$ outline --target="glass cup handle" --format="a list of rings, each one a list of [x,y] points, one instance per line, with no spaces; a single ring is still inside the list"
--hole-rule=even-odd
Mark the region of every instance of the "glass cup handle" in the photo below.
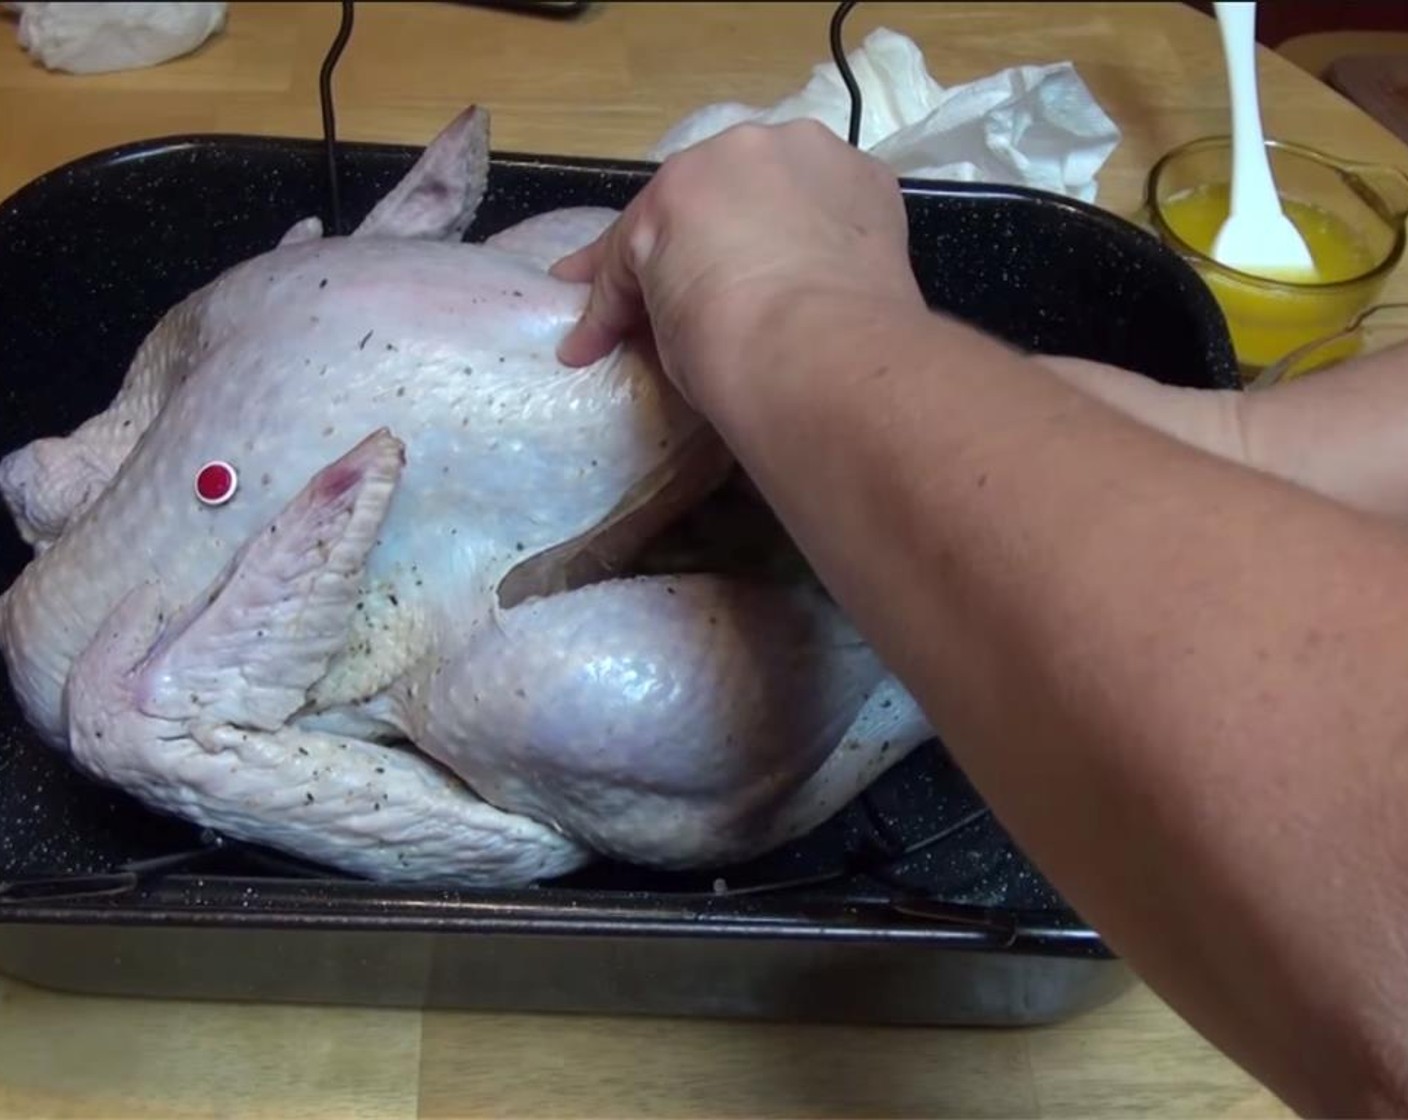
[[[1313,353],[1350,338],[1359,333],[1371,319],[1389,312],[1408,311],[1408,303],[1398,302],[1390,302],[1373,305],[1356,315],[1345,328],[1333,334],[1316,339],[1297,348],[1263,369],[1256,377],[1245,386],[1247,391],[1263,390],[1275,385]]]
[[[1402,225],[1408,216],[1408,172],[1394,166],[1375,164],[1351,164],[1352,175],[1361,180],[1388,207],[1388,216],[1393,223]]]

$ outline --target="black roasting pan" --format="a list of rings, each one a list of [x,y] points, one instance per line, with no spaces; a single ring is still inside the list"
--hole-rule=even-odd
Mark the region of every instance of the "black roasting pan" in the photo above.
[[[35,984],[90,993],[455,1008],[704,1015],[907,1023],[1015,1025],[1055,1021],[1106,1001],[1131,982],[1126,968],[1017,849],[937,742],[925,746],[815,834],[748,865],[679,875],[605,864],[535,890],[464,892],[383,887],[344,879],[214,839],[82,777],[28,733],[5,684],[0,684],[0,926],[0,971]],[[143,142],[94,154],[42,176],[0,204],[0,452],[77,424],[108,401],[139,341],[168,306],[233,263],[268,248],[297,218],[326,211],[326,175],[318,141],[204,134]],[[1192,270],[1138,228],[1095,208],[1030,190],[967,184],[906,182],[915,268],[930,301],[1023,347],[1114,362],[1169,383],[1234,388],[1238,384],[1224,319]],[[468,237],[473,240],[548,207],[625,204],[653,170],[646,163],[494,153],[489,194]],[[417,147],[352,143],[342,146],[343,209],[354,222],[411,166]],[[0,526],[0,587],[15,578],[29,555],[6,518]]]

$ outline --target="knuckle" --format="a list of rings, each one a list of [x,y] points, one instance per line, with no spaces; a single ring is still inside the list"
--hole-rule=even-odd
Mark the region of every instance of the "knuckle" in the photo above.
[[[770,126],[751,121],[746,121],[731,126],[718,136],[720,151],[756,153],[774,143],[776,138],[776,130],[774,126]]]
[[[734,139],[741,143],[756,144],[765,141],[772,131],[769,126],[753,121],[745,121],[734,125],[729,131]]]
[[[701,161],[707,164],[709,155],[696,146],[676,153],[667,158],[653,176],[649,204],[656,206],[670,202],[693,181],[698,177]]]
[[[838,139],[833,131],[825,123],[815,118],[805,117],[791,121],[785,126],[790,134],[809,143],[816,143],[820,142],[831,143]]]
[[[632,267],[638,271],[645,267],[654,255],[657,239],[657,227],[653,221],[644,216],[627,232],[625,245]]]
[[[651,176],[649,183],[650,193],[658,193],[667,189],[681,175],[681,166],[687,165],[695,149],[687,148],[668,155],[660,164]]]

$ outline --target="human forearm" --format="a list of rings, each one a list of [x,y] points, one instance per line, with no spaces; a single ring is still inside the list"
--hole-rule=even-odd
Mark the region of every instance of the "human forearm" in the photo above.
[[[1252,467],[1370,513],[1408,519],[1408,344],[1315,375],[1253,392],[1191,390],[1169,387],[1112,366],[1066,358],[1044,358],[1041,362],[1068,383],[1137,420],[1199,449]]]
[[[1408,547],[1396,527],[1158,434],[986,339],[928,315],[908,265],[906,213],[892,172],[811,121],[735,127],[667,161],[602,238],[554,266],[560,279],[592,282],[582,316],[557,349],[566,364],[591,364],[647,320],[666,375],[717,424],[844,606],[922,700],[952,749],[1009,827],[1072,900],[1202,1030],[1305,1110],[1390,1111],[1408,1106],[1400,1009],[1408,993],[1403,861],[1408,714],[1399,699],[1408,641]]]
[[[1408,549],[1394,529],[1141,428],[979,335],[938,320],[870,308],[820,306],[782,316],[750,361],[702,402],[830,586],[928,708],[951,748],[1008,826],[1073,901],[1198,1026],[1304,1109],[1367,1108],[1400,1054],[1375,1055],[1408,976],[1396,945],[1404,907],[1404,830],[1395,811],[1408,789],[1396,757],[1408,734],[1408,709],[1400,700],[1408,625]],[[746,376],[748,394],[729,390]]]
[[[1247,454],[1253,465],[1371,512],[1408,520],[1408,345],[1400,345],[1329,370],[1244,395],[1243,411]]]

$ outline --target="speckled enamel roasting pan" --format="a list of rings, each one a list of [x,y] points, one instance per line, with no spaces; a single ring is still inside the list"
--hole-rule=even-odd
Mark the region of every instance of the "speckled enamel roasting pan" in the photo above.
[[[1104,1001],[1127,986],[1130,974],[1015,848],[937,742],[920,749],[860,800],[806,839],[748,865],[683,876],[605,864],[536,890],[464,892],[388,888],[342,878],[217,841],[80,776],[28,732],[7,689],[0,684],[0,882],[0,971],[39,985],[94,993],[489,1009],[673,1014],[1008,1026],[1057,1020]],[[139,341],[169,306],[228,266],[271,246],[296,218],[325,211],[325,166],[318,141],[199,135],[142,143],[91,155],[40,178],[0,205],[0,452],[76,424],[107,402]],[[907,183],[915,267],[930,300],[1024,347],[1116,362],[1167,382],[1235,387],[1234,361],[1221,315],[1191,270],[1137,228],[1092,208],[1031,191],[969,185]],[[624,204],[648,177],[652,165],[498,153],[471,240],[549,207]],[[343,206],[352,223],[411,166],[418,148],[350,143],[343,148]],[[9,585],[29,556],[6,517],[0,527],[0,586]]]

